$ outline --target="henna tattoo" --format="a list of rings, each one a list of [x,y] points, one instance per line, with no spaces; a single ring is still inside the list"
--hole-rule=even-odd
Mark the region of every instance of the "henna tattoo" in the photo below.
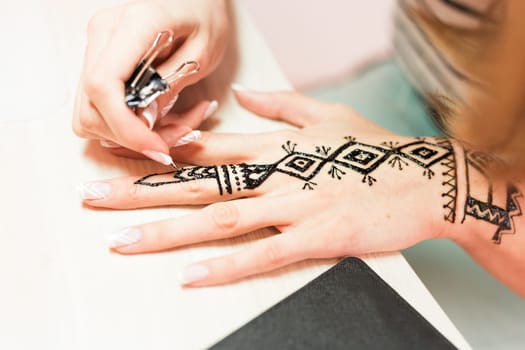
[[[512,183],[505,183],[504,186],[495,186],[488,173],[488,169],[493,166],[499,165],[500,161],[496,158],[484,153],[472,151],[466,151],[465,162],[467,177],[467,195],[464,207],[464,215],[462,223],[470,216],[476,219],[485,221],[498,227],[497,228],[491,239],[497,244],[501,243],[502,235],[515,233],[515,228],[514,217],[522,215],[522,211],[517,198],[522,196],[521,192]],[[484,191],[477,190],[475,194],[471,188],[470,183],[473,179],[483,181],[487,184]]]
[[[446,212],[445,213],[444,219],[449,222],[454,223],[456,219],[457,197],[457,174],[456,161],[454,152],[453,152],[440,163],[446,170],[442,172],[442,176],[446,179],[442,183],[442,185],[445,189],[442,195],[447,201],[443,206]]]
[[[320,154],[324,156],[328,156],[329,153],[331,149],[331,147],[323,146],[316,146],[315,151]]]
[[[445,138],[428,140],[418,137],[414,141],[404,144],[397,142],[384,142],[379,146],[357,142],[353,136],[345,136],[346,143],[335,149],[323,145],[315,147],[315,154],[296,151],[298,144],[288,141],[280,147],[287,153],[284,157],[272,164],[234,164],[215,166],[198,166],[178,169],[174,172],[147,175],[134,183],[154,187],[164,185],[206,179],[216,180],[220,196],[226,193],[231,194],[235,191],[251,190],[261,186],[273,173],[281,173],[303,181],[302,190],[314,190],[317,185],[313,180],[325,166],[329,167],[327,173],[333,179],[341,181],[346,174],[345,168],[362,175],[362,183],[372,186],[379,180],[370,175],[384,163],[400,171],[411,165],[419,166],[423,171],[422,175],[430,180],[435,176],[434,166],[440,165],[443,169],[442,174],[444,220],[452,223],[456,222],[458,211],[457,159],[451,141]],[[500,243],[502,235],[516,232],[514,218],[523,214],[517,199],[521,194],[515,185],[507,184],[502,188],[496,188],[490,180],[486,169],[498,159],[479,152],[465,151],[466,199],[463,208],[462,224],[468,216],[498,226],[492,238],[495,243]],[[487,185],[473,192],[470,186],[472,179],[484,181]],[[166,180],[166,174],[173,175]]]
[[[225,190],[229,194],[233,193],[234,184],[237,191],[244,189],[253,189],[259,186],[275,172],[283,173],[304,181],[303,190],[312,190],[317,183],[311,181],[325,165],[329,164],[328,174],[334,179],[341,180],[346,173],[342,168],[346,168],[363,175],[362,182],[372,186],[378,180],[370,175],[374,171],[384,162],[401,170],[410,163],[416,164],[424,169],[423,175],[432,178],[434,172],[429,168],[452,154],[452,149],[449,145],[442,143],[434,143],[421,139],[402,145],[397,142],[384,142],[382,147],[357,142],[352,136],[344,137],[348,142],[344,144],[332,152],[332,148],[327,146],[318,146],[314,149],[319,155],[295,151],[298,144],[288,141],[281,147],[288,154],[274,164],[246,164],[183,168],[173,172],[173,180],[168,180],[155,178],[162,174],[154,174],[144,177],[136,182],[136,184],[151,186],[158,186],[202,179],[216,179],[221,196]]]

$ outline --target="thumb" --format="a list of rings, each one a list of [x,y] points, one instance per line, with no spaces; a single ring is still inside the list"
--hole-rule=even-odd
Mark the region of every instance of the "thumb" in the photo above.
[[[299,127],[303,127],[321,122],[323,111],[327,111],[325,103],[292,91],[268,92],[260,92],[247,89],[242,86],[237,84],[233,84],[232,89],[239,104],[248,110],[259,115],[270,119],[284,121]]]

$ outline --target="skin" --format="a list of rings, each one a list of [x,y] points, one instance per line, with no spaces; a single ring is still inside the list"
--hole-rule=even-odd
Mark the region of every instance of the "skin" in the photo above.
[[[124,254],[136,254],[166,250],[195,243],[216,240],[244,234],[259,228],[275,226],[280,233],[260,240],[248,248],[230,255],[199,262],[184,270],[188,271],[196,267],[209,273],[197,280],[184,282],[186,286],[196,287],[227,283],[247,276],[272,270],[305,259],[338,257],[404,249],[424,240],[442,238],[454,240],[495,277],[525,297],[525,258],[521,252],[525,242],[523,215],[512,216],[514,233],[503,235],[498,245],[492,239],[496,226],[463,213],[468,181],[471,194],[482,193],[487,187],[485,180],[465,172],[465,150],[457,141],[450,140],[455,157],[457,189],[457,219],[452,222],[444,219],[444,169],[441,164],[434,165],[435,176],[430,179],[422,174],[422,169],[410,161],[401,169],[384,163],[372,173],[377,181],[371,186],[362,182],[362,175],[343,167],[345,174],[339,181],[322,170],[314,179],[317,185],[310,191],[301,189],[304,182],[282,173],[275,173],[255,189],[219,194],[216,181],[205,179],[154,187],[135,184],[139,177],[129,177],[100,181],[110,185],[111,190],[105,198],[84,201],[90,206],[117,209],[126,209],[168,205],[209,205],[187,216],[137,226],[142,235],[137,242],[117,247],[115,251]],[[243,107],[262,116],[282,120],[299,127],[299,129],[254,135],[233,135],[205,133],[201,140],[176,149],[172,154],[177,160],[197,165],[237,164],[272,164],[283,157],[282,145],[291,140],[301,152],[313,153],[315,146],[324,145],[335,149],[345,142],[345,136],[351,135],[363,143],[380,147],[385,140],[402,145],[418,139],[397,136],[375,125],[345,106],[325,103],[292,93],[262,93],[251,91],[238,91],[235,96]],[[494,189],[503,186],[505,181],[494,179]],[[523,184],[516,182],[516,188],[524,194]],[[522,198],[517,198],[518,204],[522,204]]]
[[[116,151],[122,155],[140,154],[144,151],[168,153],[171,145],[176,142],[175,137],[185,135],[201,123],[210,101],[203,101],[185,114],[185,119],[173,114],[166,117],[165,125],[169,123],[169,129],[163,132],[164,128],[157,126],[153,131],[123,103],[124,83],[129,77],[153,41],[158,32],[172,28],[175,35],[176,50],[169,56],[159,57],[163,63],[154,66],[162,77],[175,70],[185,61],[194,60],[199,62],[201,69],[197,74],[179,80],[168,92],[157,99],[159,115],[166,106],[173,103],[174,99],[184,87],[195,83],[210,74],[220,62],[227,46],[230,28],[226,0],[150,0],[132,2],[100,11],[90,20],[87,30],[87,44],[81,76],[78,86],[73,119],[73,130],[79,136],[84,138],[110,141],[135,152]],[[166,134],[170,135],[170,139],[162,138]]]

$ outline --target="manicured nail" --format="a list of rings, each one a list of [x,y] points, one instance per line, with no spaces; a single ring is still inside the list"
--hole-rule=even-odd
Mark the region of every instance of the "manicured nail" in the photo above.
[[[249,91],[251,90],[247,88],[243,85],[238,83],[233,83],[231,86],[231,88],[232,90],[241,92],[245,91]]]
[[[142,232],[139,228],[135,227],[128,227],[112,233],[106,236],[106,242],[110,248],[117,248],[127,246],[134,243],[138,242],[142,236]]]
[[[194,130],[178,139],[174,146],[175,147],[181,146],[199,140],[201,137],[201,132],[198,130]]]
[[[100,145],[105,148],[120,148],[123,147],[118,144],[108,140],[100,140]]]
[[[146,107],[142,113],[143,116],[146,120],[148,124],[149,129],[152,130],[156,121],[158,113],[158,105],[156,101],[154,101],[147,107]]]
[[[175,95],[168,103],[165,107],[162,108],[160,115],[161,118],[168,114],[170,111],[172,107],[173,107],[179,96],[180,95]]]
[[[207,109],[204,114],[204,120],[208,119],[208,118],[216,112],[218,108],[218,101],[214,100],[213,100],[209,105]]]
[[[142,153],[147,157],[155,161],[164,165],[169,165],[174,164],[172,157],[167,154],[161,152],[151,151],[143,151]]]
[[[78,191],[81,198],[85,200],[94,200],[103,199],[108,197],[111,191],[111,185],[107,183],[101,182],[89,182],[83,184],[79,186]]]
[[[205,279],[209,274],[209,270],[207,266],[203,265],[191,265],[184,268],[179,274],[178,278],[181,285],[185,285],[186,284],[196,282]]]

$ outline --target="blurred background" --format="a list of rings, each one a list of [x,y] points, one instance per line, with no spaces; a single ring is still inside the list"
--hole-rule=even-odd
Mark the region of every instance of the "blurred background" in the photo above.
[[[357,1],[337,0],[316,1],[312,0],[244,0],[245,5],[271,48],[284,73],[296,89],[321,99],[348,103],[359,111],[361,100],[355,98],[356,90],[362,87],[369,89],[370,85],[354,82],[360,79],[360,70],[369,65],[387,60],[392,54],[392,17],[396,0]],[[474,349],[523,349],[525,342],[525,301],[502,285],[478,266],[459,247],[448,241],[441,240],[422,243],[403,252],[405,257],[447,314]],[[393,96],[377,96],[382,99],[391,98],[391,108],[395,109],[410,101],[405,95]]]
[[[377,58],[387,56],[391,49],[392,11],[395,5],[395,0],[355,1],[327,0],[323,1],[301,0],[289,0],[285,1],[273,0],[243,0],[259,28],[262,32],[285,74],[296,88],[302,90],[314,88],[332,82],[337,82],[348,76],[362,65]]]

